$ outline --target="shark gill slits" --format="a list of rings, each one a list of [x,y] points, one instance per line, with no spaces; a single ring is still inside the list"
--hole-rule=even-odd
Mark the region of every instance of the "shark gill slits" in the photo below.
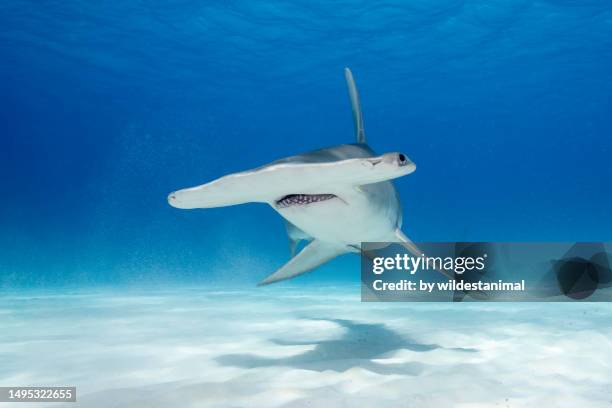
[[[285,208],[297,205],[306,205],[317,202],[325,201],[338,197],[333,194],[291,194],[287,195],[276,201],[277,208]]]

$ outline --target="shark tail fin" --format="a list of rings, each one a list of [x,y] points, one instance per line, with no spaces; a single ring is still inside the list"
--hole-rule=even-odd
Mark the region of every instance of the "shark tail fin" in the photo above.
[[[284,280],[290,279],[305,273],[336,257],[347,252],[347,249],[336,245],[331,245],[315,239],[309,243],[306,247],[282,267],[259,283],[258,286],[261,286]]]
[[[349,93],[353,117],[356,139],[357,143],[366,143],[366,138],[364,130],[363,120],[359,96],[359,94],[351,71],[347,66],[344,71]]]

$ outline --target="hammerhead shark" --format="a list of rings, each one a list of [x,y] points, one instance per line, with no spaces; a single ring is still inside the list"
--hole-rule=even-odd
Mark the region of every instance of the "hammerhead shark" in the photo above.
[[[348,87],[353,116],[356,143],[338,145],[284,158],[254,169],[227,175],[205,184],[169,193],[168,201],[171,206],[182,209],[221,207],[253,202],[267,203],[285,219],[290,243],[291,259],[279,269],[258,284],[263,285],[296,277],[317,267],[340,255],[351,252],[361,252],[361,242],[401,242],[414,256],[420,256],[423,252],[401,231],[402,213],[397,191],[390,180],[415,172],[416,166],[404,153],[394,152],[378,155],[367,145],[358,91],[350,68],[345,68],[345,77]],[[295,254],[298,243],[303,240],[308,242],[299,253]]]

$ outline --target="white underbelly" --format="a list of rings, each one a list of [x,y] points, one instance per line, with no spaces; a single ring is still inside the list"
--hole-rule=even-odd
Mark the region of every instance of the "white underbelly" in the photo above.
[[[399,206],[394,189],[391,195],[387,194],[383,198],[362,192],[338,193],[338,197],[326,201],[314,202],[304,205],[295,205],[285,208],[274,208],[286,219],[312,237],[323,241],[336,243],[344,245],[359,245],[363,242],[389,241],[400,221]]]

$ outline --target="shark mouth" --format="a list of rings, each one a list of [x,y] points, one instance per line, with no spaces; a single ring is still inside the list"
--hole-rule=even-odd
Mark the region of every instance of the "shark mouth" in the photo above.
[[[312,203],[325,201],[330,200],[338,197],[333,194],[291,194],[287,195],[276,201],[276,206],[279,208],[285,208],[297,205],[307,205]]]

